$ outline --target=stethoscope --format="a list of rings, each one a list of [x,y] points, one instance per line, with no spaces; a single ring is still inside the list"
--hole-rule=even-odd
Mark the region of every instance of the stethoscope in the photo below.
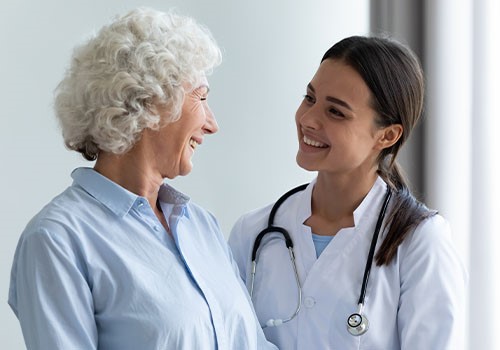
[[[285,319],[269,319],[262,328],[273,327],[289,322],[297,316],[300,310],[302,302],[302,290],[300,280],[298,275],[295,257],[293,249],[294,245],[289,233],[284,227],[274,226],[274,220],[276,212],[286,199],[298,192],[304,190],[309,184],[304,184],[289,191],[279,198],[272,208],[269,217],[267,227],[260,232],[257,236],[254,243],[251,259],[252,259],[250,282],[250,297],[253,297],[254,284],[257,264],[257,252],[264,236],[268,233],[273,232],[277,232],[283,235],[286,247],[287,247],[292,264],[298,291],[298,300],[296,308],[293,314]],[[369,329],[369,322],[363,311],[366,291],[374,255],[376,245],[381,226],[384,219],[385,213],[392,194],[388,185],[383,204],[378,217],[375,229],[373,234],[369,252],[367,259],[358,302],[358,310],[347,318],[347,329],[350,334],[354,336],[358,336],[363,334]]]

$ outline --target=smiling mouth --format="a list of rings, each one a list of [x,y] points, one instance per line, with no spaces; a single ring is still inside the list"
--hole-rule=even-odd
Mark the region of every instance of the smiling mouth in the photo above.
[[[193,139],[190,139],[189,144],[192,149],[195,150],[198,145],[198,142]]]
[[[320,148],[327,148],[328,146],[327,144],[321,143],[321,142],[310,139],[306,136],[304,134],[303,138],[303,142],[308,145],[313,147]]]

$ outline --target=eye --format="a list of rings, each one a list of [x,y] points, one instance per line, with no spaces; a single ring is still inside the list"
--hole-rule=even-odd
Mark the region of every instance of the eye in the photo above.
[[[303,98],[305,102],[309,103],[307,104],[311,104],[315,103],[315,99],[311,95],[306,94]]]
[[[193,96],[201,101],[206,101],[208,97],[209,91],[209,90],[208,86],[202,85],[193,91]]]
[[[339,118],[344,118],[345,116],[344,114],[337,109],[335,108],[331,108],[328,110],[328,114],[329,113],[335,117],[337,118],[341,117]]]

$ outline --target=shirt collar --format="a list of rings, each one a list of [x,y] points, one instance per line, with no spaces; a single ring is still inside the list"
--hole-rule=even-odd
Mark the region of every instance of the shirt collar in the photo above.
[[[119,217],[125,216],[130,210],[138,199],[142,197],[131,192],[112,181],[91,168],[85,168],[81,167],[74,170],[71,175],[74,181],[73,184],[81,187],[94,198],[100,202]],[[190,198],[167,184],[162,184],[159,190],[159,200],[162,202],[175,205],[184,205],[188,203]]]
[[[353,214],[355,226],[358,226],[361,219],[364,218],[369,219],[367,218],[371,217],[378,215],[378,209],[382,204],[380,201],[381,195],[382,197],[387,188],[387,184],[378,176],[370,191],[365,197],[361,203],[355,210]]]
[[[139,196],[127,190],[91,168],[78,168],[73,171],[71,175],[74,181],[73,184],[81,187],[88,193],[97,200],[118,216],[121,217],[125,216],[129,211]]]
[[[355,210],[353,213],[355,227],[358,226],[361,219],[365,218],[365,214],[371,217],[379,213],[374,208],[380,208],[381,204],[378,204],[377,199],[385,193],[388,185],[378,176],[374,184],[359,206]],[[298,217],[301,223],[308,219],[311,215],[312,192],[318,178],[315,178],[307,187],[301,195],[301,199],[300,200],[301,206]]]
[[[160,201],[168,204],[177,205],[186,205],[190,201],[190,197],[175,189],[167,184],[165,183],[160,187],[158,197]]]
[[[300,195],[298,203],[300,203],[300,205],[297,213],[300,224],[304,223],[311,215],[312,192],[318,178],[314,178],[308,185],[304,191]]]

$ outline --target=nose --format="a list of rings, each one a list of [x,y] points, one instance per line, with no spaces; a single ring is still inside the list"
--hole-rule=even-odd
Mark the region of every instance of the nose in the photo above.
[[[211,107],[206,106],[205,109],[206,117],[206,121],[203,129],[206,134],[212,134],[216,133],[219,129],[219,127],[214,115],[210,108]]]
[[[320,119],[318,115],[319,112],[316,110],[315,106],[306,106],[305,107],[303,103],[298,109],[296,113],[296,120],[298,124],[302,127],[306,129],[310,129],[315,130],[320,127]]]

